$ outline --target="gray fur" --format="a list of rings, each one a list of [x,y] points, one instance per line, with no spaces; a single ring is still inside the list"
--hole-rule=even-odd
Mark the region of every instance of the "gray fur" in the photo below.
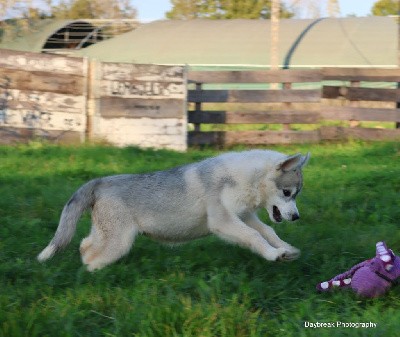
[[[261,208],[266,208],[272,221],[293,220],[298,214],[294,199],[301,189],[302,183],[301,170],[309,158],[300,155],[288,156],[272,151],[255,150],[238,153],[228,153],[196,163],[178,167],[168,170],[144,174],[129,174],[110,176],[92,180],[77,190],[64,207],[55,236],[37,258],[41,261],[45,261],[70,242],[75,231],[77,223],[84,210],[92,209],[92,227],[89,236],[82,241],[80,249],[83,262],[91,270],[99,269],[125,255],[130,249],[136,235],[141,233],[165,242],[178,243],[198,238],[212,233],[225,240],[233,242],[248,248],[259,254],[268,260],[284,259],[289,260],[299,256],[299,251],[279,238],[271,227],[267,226],[258,219],[256,212]],[[293,192],[290,200],[282,196],[282,191],[286,187]]]
[[[281,175],[277,177],[275,181],[276,185],[279,190],[290,189],[294,188],[294,191],[292,191],[292,196],[296,197],[300,192],[302,188],[303,184],[303,178],[302,174],[300,170],[294,170],[296,171],[285,172],[287,173]]]
[[[84,185],[76,191],[65,206],[62,212],[60,220],[60,224],[58,227],[54,237],[50,243],[57,247],[57,250],[61,249],[68,245],[72,238],[75,232],[77,222],[85,210],[92,206],[94,202],[94,197],[93,193],[99,181],[98,179],[89,182]]]

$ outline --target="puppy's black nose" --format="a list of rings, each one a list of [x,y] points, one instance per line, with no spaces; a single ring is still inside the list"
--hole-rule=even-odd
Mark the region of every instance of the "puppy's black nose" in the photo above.
[[[294,221],[298,220],[300,217],[298,213],[296,213],[292,215],[292,219],[290,220]]]

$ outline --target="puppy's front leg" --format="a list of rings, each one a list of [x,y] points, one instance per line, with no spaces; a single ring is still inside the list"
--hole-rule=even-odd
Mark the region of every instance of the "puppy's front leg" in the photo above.
[[[288,251],[284,248],[274,248],[263,238],[259,232],[252,228],[248,227],[245,223],[241,221],[239,217],[229,212],[222,208],[218,210],[215,209],[208,214],[208,225],[211,232],[223,239],[230,242],[238,244],[243,247],[248,248],[265,258],[266,260],[273,261],[285,259],[285,255]]]
[[[268,241],[270,245],[276,248],[283,248],[287,251],[283,258],[286,260],[292,260],[298,258],[300,255],[300,250],[294,247],[288,243],[279,238],[279,236],[275,233],[274,229],[267,225],[262,222],[258,217],[256,213],[251,213],[244,217],[243,221],[250,227],[254,229],[259,232],[264,239]]]

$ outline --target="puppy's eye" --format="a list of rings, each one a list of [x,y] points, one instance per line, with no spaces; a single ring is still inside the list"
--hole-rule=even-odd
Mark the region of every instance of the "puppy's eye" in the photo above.
[[[283,193],[285,197],[290,197],[291,193],[291,191],[286,189],[283,189]]]

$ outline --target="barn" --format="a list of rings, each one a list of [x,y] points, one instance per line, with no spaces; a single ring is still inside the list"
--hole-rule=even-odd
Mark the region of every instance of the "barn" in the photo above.
[[[164,20],[143,24],[137,29],[81,50],[77,54],[102,61],[140,63],[151,63],[167,65],[187,64],[194,68],[249,68],[270,67],[270,20],[209,20],[199,19],[197,20]],[[366,17],[303,19],[285,19],[280,21],[280,37],[279,52],[280,66],[286,68],[352,67],[395,67],[397,63],[397,23],[393,17]]]

